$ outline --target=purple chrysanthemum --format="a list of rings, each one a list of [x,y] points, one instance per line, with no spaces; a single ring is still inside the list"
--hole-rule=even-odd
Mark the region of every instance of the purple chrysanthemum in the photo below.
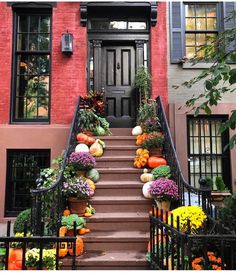
[[[78,152],[72,152],[68,158],[68,163],[74,165],[77,169],[84,170],[89,170],[95,167],[96,163],[96,161],[95,159],[90,153],[86,152],[82,152],[76,153]]]
[[[149,189],[149,193],[156,199],[161,201],[162,200],[177,200],[179,199],[178,188],[176,183],[172,180],[164,178],[161,178],[156,180],[151,183]]]

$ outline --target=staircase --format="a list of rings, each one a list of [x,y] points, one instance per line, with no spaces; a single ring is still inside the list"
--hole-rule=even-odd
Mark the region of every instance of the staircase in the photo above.
[[[91,204],[96,210],[96,214],[89,218],[85,218],[87,223],[86,227],[91,229],[91,232],[83,236],[85,253],[81,256],[77,258],[77,265],[79,270],[97,270],[101,269],[106,270],[110,269],[119,270],[129,269],[134,270],[148,269],[146,259],[147,244],[149,239],[149,211],[151,207],[151,202],[143,197],[142,190],[143,185],[139,179],[142,170],[133,168],[133,161],[137,147],[135,144],[135,137],[131,135],[131,129],[112,129],[112,136],[97,137],[105,141],[106,147],[104,154],[101,158],[96,158],[97,162],[97,168],[100,174],[100,179],[96,186],[95,195],[91,200]],[[66,263],[64,260],[63,264],[65,268]]]

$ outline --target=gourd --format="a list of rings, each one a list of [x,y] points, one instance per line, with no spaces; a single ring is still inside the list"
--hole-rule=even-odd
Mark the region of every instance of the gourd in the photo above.
[[[147,163],[149,168],[153,168],[152,169],[162,165],[167,165],[167,161],[164,158],[156,156],[153,156],[149,157],[149,158]]]
[[[132,131],[132,135],[134,136],[141,135],[142,134],[142,130],[141,126],[137,126],[133,128]]]
[[[152,197],[150,193],[149,192],[149,188],[152,182],[151,180],[150,182],[148,182],[143,185],[142,192],[144,197],[148,199],[152,199]]]
[[[78,144],[75,149],[76,154],[77,153],[82,152],[89,152],[89,149],[87,145],[85,144]]]
[[[70,210],[66,209],[63,211],[63,215],[66,216],[70,215],[71,211],[70,213]]]
[[[59,237],[64,237],[66,234],[68,230],[67,230],[66,226],[61,226],[59,230]]]
[[[143,133],[143,134],[137,136],[136,139],[136,145],[138,145],[138,146],[142,144],[148,136],[148,134],[147,133]]]
[[[77,134],[77,138],[76,136],[78,142],[81,143],[83,143],[90,146],[91,145],[96,141],[95,139],[91,137],[86,135],[87,134],[81,133]]]
[[[149,156],[149,151],[145,149],[140,148],[136,150],[136,156],[134,160],[134,167],[139,168],[140,168],[144,167],[147,163]]]
[[[87,178],[86,181],[91,189],[94,191],[95,191],[96,187],[93,181],[92,180]]]
[[[91,169],[90,171],[86,172],[85,176],[87,177],[85,178],[91,179],[94,183],[98,182],[99,178],[99,172],[95,169]]]
[[[84,247],[84,244],[82,238],[77,236],[76,241],[76,254],[74,255],[78,256],[82,255]],[[73,254],[73,245],[72,248],[68,249],[69,254],[72,256]]]
[[[97,157],[99,157],[103,155],[103,148],[105,147],[105,143],[98,139],[97,139],[94,144],[93,143],[89,150],[89,152],[90,152],[92,156]]]
[[[143,173],[140,177],[140,180],[144,183],[150,182],[150,181],[154,180],[154,177],[152,173],[148,173],[148,169],[143,169]]]

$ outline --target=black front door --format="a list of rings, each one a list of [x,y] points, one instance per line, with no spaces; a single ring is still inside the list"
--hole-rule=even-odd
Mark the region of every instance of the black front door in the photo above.
[[[135,75],[135,49],[133,45],[128,46],[124,45],[125,46],[102,46],[102,86],[105,90],[106,106],[106,117],[109,122],[111,127],[133,127],[135,122],[136,110],[136,100],[135,91],[132,85]]]

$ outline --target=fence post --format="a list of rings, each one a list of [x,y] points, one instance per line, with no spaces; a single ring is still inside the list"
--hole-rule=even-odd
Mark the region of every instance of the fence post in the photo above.
[[[210,213],[209,202],[211,198],[211,190],[209,186],[207,185],[207,181],[203,178],[199,178],[199,181],[200,189],[202,192],[202,207],[205,212]]]

